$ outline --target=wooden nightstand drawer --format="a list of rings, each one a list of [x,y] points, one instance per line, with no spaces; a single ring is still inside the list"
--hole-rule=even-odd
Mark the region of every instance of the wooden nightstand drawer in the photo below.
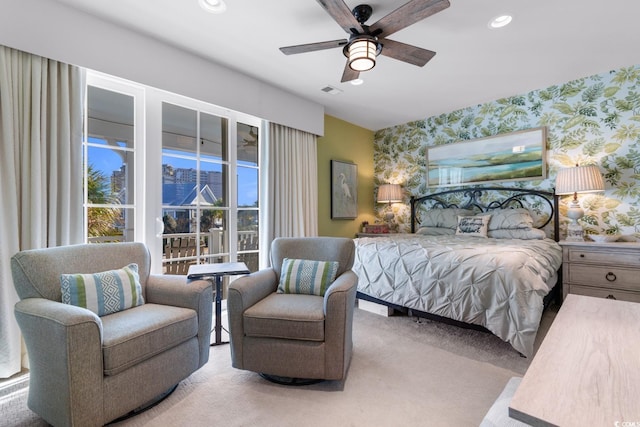
[[[633,269],[628,269],[612,266],[600,266],[581,264],[570,264],[568,269],[569,273],[568,282],[574,284],[600,286],[609,288],[624,289],[635,291],[640,291],[640,271]]]
[[[617,242],[605,243],[583,242],[570,242],[562,241],[558,243],[563,247],[563,264],[562,268],[563,280],[563,298],[572,293],[605,298],[609,297],[634,302],[640,302],[640,242]]]
[[[570,285],[570,290],[568,291],[572,294],[576,294],[595,297],[613,299],[632,302],[636,302],[640,303],[640,293],[623,291],[619,290],[600,288],[584,286]]]
[[[633,252],[619,251],[614,250],[610,252],[587,250],[580,248],[570,248],[568,251],[568,258],[570,262],[577,262],[582,263],[597,264],[601,265],[605,264],[610,265],[640,267],[640,253],[637,251]]]

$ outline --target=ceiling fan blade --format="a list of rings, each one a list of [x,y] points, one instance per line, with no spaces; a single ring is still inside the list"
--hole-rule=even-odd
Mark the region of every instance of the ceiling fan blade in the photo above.
[[[346,82],[354,80],[359,78],[359,76],[360,72],[354,70],[349,67],[348,61],[347,61],[342,77],[341,82]]]
[[[321,42],[306,44],[283,47],[279,48],[283,53],[287,55],[303,53],[341,47],[348,43],[348,39],[339,39],[341,40],[336,40]]]
[[[415,65],[422,67],[432,58],[436,55],[436,52],[421,48],[411,45],[387,39],[380,39],[379,41],[383,46],[381,54],[388,57]]]
[[[361,26],[354,16],[352,12],[343,0],[316,0],[334,20],[349,34],[353,34],[352,28],[357,32],[361,31]]]
[[[369,27],[372,34],[386,37],[400,30],[443,10],[451,6],[448,0],[412,0],[390,13]]]

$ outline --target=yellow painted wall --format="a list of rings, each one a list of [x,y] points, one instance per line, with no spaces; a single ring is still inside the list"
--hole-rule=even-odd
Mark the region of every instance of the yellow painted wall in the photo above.
[[[374,132],[325,114],[324,136],[319,138],[317,146],[318,170],[318,235],[323,236],[354,237],[359,230],[363,221],[374,222],[374,189],[373,148]],[[358,217],[354,219],[331,219],[331,192],[330,188],[331,178],[331,160],[337,160],[355,163],[358,171],[357,182]]]

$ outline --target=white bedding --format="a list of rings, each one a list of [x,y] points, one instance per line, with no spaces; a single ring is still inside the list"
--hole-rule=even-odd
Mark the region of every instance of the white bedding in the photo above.
[[[543,299],[555,283],[562,258],[561,247],[551,239],[535,240],[501,239],[460,236],[424,236],[412,234],[399,234],[385,237],[355,239],[356,251],[353,270],[359,277],[358,291],[389,303],[473,324],[482,325],[527,357],[533,355],[533,345],[543,310]]]

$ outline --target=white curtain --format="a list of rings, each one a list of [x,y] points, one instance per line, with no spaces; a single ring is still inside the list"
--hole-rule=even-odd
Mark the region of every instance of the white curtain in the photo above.
[[[20,371],[23,364],[21,337],[12,309],[18,299],[13,285],[10,268],[10,257],[20,250],[78,243],[83,241],[82,210],[82,132],[84,73],[79,68],[0,46],[0,226],[3,235],[0,245],[0,377],[6,378]]]
[[[268,267],[268,249],[272,240],[277,237],[296,237],[317,236],[318,224],[317,148],[317,137],[310,133],[270,123],[268,135],[263,151],[261,167],[263,184],[262,205],[260,222],[261,226],[261,241],[265,250],[261,251],[261,267]]]

